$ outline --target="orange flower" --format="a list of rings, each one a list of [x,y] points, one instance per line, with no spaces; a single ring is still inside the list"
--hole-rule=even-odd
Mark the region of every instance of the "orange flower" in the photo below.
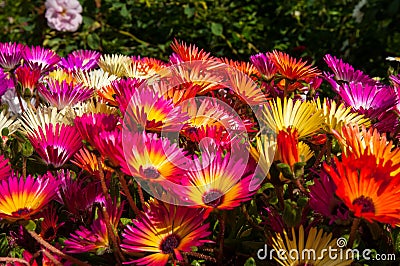
[[[324,168],[331,177],[337,187],[336,194],[357,217],[363,218],[370,222],[374,221],[396,225],[400,224],[400,188],[399,190],[400,174],[390,176],[391,169],[390,165],[384,167],[376,163],[374,156],[368,155],[363,155],[357,159],[354,155],[342,157],[342,163],[335,157],[335,167],[330,165],[324,164]]]
[[[298,59],[292,57],[285,53],[275,50],[271,53],[267,54],[276,66],[280,75],[283,79],[277,85],[282,89],[286,88],[287,91],[293,91],[299,89],[304,86],[298,81],[304,81],[306,82],[320,75],[321,73],[317,68],[307,64],[307,63],[301,59],[297,60]]]
[[[298,144],[298,133],[296,129],[292,130],[293,129],[289,127],[287,130],[280,130],[277,136],[277,141],[279,156],[278,155],[279,159],[282,163],[288,164],[292,169],[293,171],[293,167],[295,163],[300,161],[299,157]]]
[[[391,176],[397,175],[400,171],[400,149],[395,147],[394,146],[392,141],[388,141],[385,134],[381,134],[375,129],[371,127],[368,131],[364,125],[361,131],[359,129],[359,125],[353,124],[342,127],[342,135],[335,131],[334,133],[342,147],[344,154],[348,156],[351,154],[358,158],[359,158],[363,155],[373,155],[377,164],[384,166],[387,164],[392,164],[392,169]]]

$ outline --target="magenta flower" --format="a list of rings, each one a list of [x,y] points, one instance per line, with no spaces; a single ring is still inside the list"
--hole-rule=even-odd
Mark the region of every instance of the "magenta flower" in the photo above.
[[[125,124],[129,127],[134,127],[135,125],[141,128],[151,131],[173,131],[177,132],[184,126],[189,117],[184,111],[183,113],[181,106],[175,106],[171,99],[167,99],[155,92],[151,88],[147,87],[138,89],[132,96],[130,104],[128,105],[124,119]]]
[[[93,206],[94,203],[104,201],[104,197],[99,182],[89,182],[88,178],[82,178],[81,176],[74,178],[69,170],[66,171],[62,170],[57,173],[57,179],[60,180],[60,186],[57,201],[63,204],[73,220],[80,220],[82,216],[84,217],[87,213]]]
[[[277,72],[277,68],[273,62],[268,55],[268,52],[267,54],[261,53],[258,54],[250,56],[250,60],[264,79],[268,80],[272,79]]]
[[[74,121],[74,123],[83,140],[87,141],[93,146],[95,146],[95,142],[92,137],[98,135],[102,132],[107,131],[113,131],[117,126],[119,119],[115,116],[111,114],[97,113],[86,113],[81,116],[77,116]]]
[[[346,221],[349,217],[349,212],[347,208],[343,202],[335,196],[335,192],[337,188],[334,182],[324,170],[320,175],[320,180],[317,178],[314,179],[314,185],[310,187],[310,207],[317,212],[330,219],[329,224],[331,224],[336,221]]]
[[[134,220],[132,225],[128,225],[122,234],[123,238],[121,248],[128,254],[136,255],[140,252],[146,252],[146,256],[124,263],[131,265],[166,265],[170,259],[181,261],[184,259],[181,252],[190,252],[192,247],[202,246],[205,243],[212,242],[206,238],[212,233],[209,230],[209,224],[204,222],[202,212],[204,211],[187,207],[172,205],[153,200],[147,207],[147,211],[139,216]]]
[[[25,46],[21,44],[14,43],[8,42],[10,43],[0,43],[0,65],[4,70],[9,71],[13,69],[18,65],[20,64],[22,57],[22,53],[25,47]]]
[[[5,158],[4,155],[0,155],[0,180],[3,180],[8,178],[11,174],[11,168],[9,163],[9,159]]]
[[[82,144],[82,140],[79,134],[76,134],[76,128],[70,125],[60,124],[58,123],[54,125],[51,123],[45,125],[45,128],[39,127],[35,132],[29,132],[27,136],[35,150],[47,165],[52,165],[57,168],[63,165],[81,148]]]
[[[75,0],[46,0],[45,4],[46,8],[45,16],[49,27],[58,31],[66,31],[73,32],[77,30],[82,22],[82,18],[81,14],[82,10],[82,6],[80,5],[79,1]]]
[[[66,57],[61,59],[61,61],[59,64],[61,67],[69,71],[76,71],[81,70],[86,71],[91,70],[97,67],[97,63],[101,55],[99,52],[90,50],[76,50],[71,53]]]
[[[97,218],[99,219],[94,220],[89,229],[88,229],[83,226],[79,226],[78,230],[71,234],[69,239],[65,240],[65,248],[67,253],[75,253],[94,252],[98,255],[104,254],[106,252],[110,252],[110,245],[106,223],[103,219]]]
[[[51,70],[60,60],[60,58],[53,50],[44,48],[39,46],[34,46],[30,47],[26,47],[23,51],[23,57],[25,61],[25,64],[29,66],[32,69],[40,69],[41,73]]]
[[[0,217],[12,222],[22,219],[27,220],[31,218],[35,214],[41,211],[47,203],[53,199],[57,192],[58,182],[49,172],[48,174],[35,178],[29,175],[26,179],[13,174],[12,176],[5,180],[0,180]]]
[[[378,83],[372,79],[361,71],[359,70],[355,70],[350,64],[343,62],[343,60],[330,55],[331,54],[327,54],[323,57],[328,66],[333,72],[333,74],[325,72],[324,75],[326,79],[331,85],[334,90],[337,91],[342,83],[348,83],[352,82],[357,83],[359,82],[365,84],[369,84],[373,85]]]
[[[397,104],[397,96],[393,87],[380,85],[375,85],[358,82],[357,83],[351,82],[348,84],[343,84],[337,88],[339,95],[345,103],[346,105],[351,107],[356,111],[375,121],[376,121],[375,127],[382,132],[390,131],[394,131],[398,121],[396,114],[390,110],[394,110]]]
[[[40,93],[51,105],[56,107],[60,110],[68,106],[72,106],[78,103],[86,100],[92,97],[93,92],[94,92],[92,88],[86,87],[79,83],[69,83],[65,81],[61,81],[49,79],[46,85],[42,83],[38,85],[38,90]]]

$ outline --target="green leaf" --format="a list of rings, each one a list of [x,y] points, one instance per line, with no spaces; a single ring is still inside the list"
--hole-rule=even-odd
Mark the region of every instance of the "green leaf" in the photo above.
[[[120,11],[121,16],[128,19],[131,19],[131,15],[129,11],[127,9],[125,4],[123,5],[122,6],[122,7]]]
[[[24,223],[24,225],[25,229],[29,231],[34,231],[36,228],[36,223],[32,220],[30,220]]]
[[[201,266],[201,263],[197,260],[193,260],[195,261],[192,261],[191,265],[196,266]]]
[[[292,173],[289,165],[284,163],[281,163],[277,164],[277,167],[283,175],[284,177],[290,180],[294,179],[293,178],[293,173]]]
[[[87,39],[87,43],[90,48],[94,50],[96,50],[100,48],[100,37],[95,33],[91,33],[93,34],[88,35]]]
[[[187,17],[188,18],[194,17],[193,16],[195,12],[195,8],[191,8],[187,5],[186,7],[185,5],[184,12],[184,13]]]
[[[5,128],[3,128],[1,133],[3,137],[4,136],[8,136],[9,134],[9,130],[6,126]]]
[[[6,233],[2,233],[1,235],[0,233],[0,256],[4,256],[3,257],[7,256],[8,251],[9,247],[9,245]]]
[[[223,28],[222,24],[213,22],[211,24],[211,31],[214,35],[219,36],[221,36],[223,32]]]
[[[255,259],[251,257],[247,259],[244,265],[245,266],[255,266],[256,264],[255,260],[253,260]]]
[[[23,143],[22,148],[22,155],[25,157],[29,157],[33,154],[34,150],[32,145],[31,143],[27,141],[28,142]]]

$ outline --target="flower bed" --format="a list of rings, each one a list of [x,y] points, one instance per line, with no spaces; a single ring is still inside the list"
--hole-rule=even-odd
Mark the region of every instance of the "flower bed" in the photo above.
[[[0,43],[0,90],[1,100],[0,127],[2,135],[0,162],[0,255],[10,266],[37,263],[92,265],[132,264],[137,265],[242,265],[348,265],[358,262],[370,265],[379,259],[393,264],[399,251],[400,199],[400,151],[397,147],[399,135],[398,127],[400,75],[390,75],[388,84],[373,78],[328,53],[324,58],[329,70],[323,72],[306,61],[279,51],[255,54],[248,63],[215,57],[193,45],[175,40],[171,46],[174,51],[167,62],[153,58],[77,50],[62,58],[54,51],[41,47],[10,43]],[[322,97],[328,87],[334,94],[333,98]]]

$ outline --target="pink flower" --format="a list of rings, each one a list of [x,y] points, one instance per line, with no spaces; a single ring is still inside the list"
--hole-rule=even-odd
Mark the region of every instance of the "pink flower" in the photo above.
[[[82,22],[82,18],[81,14],[82,10],[82,6],[80,5],[79,1],[75,0],[46,0],[45,4],[46,8],[45,16],[47,20],[49,27],[58,31],[68,31],[72,32],[76,31]]]

